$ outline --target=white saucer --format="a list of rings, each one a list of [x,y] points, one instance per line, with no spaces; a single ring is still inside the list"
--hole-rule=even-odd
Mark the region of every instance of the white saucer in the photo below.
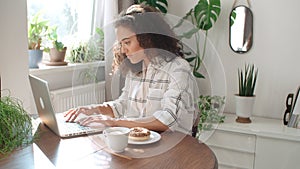
[[[48,66],[63,66],[68,64],[68,62],[55,62],[45,61],[44,64]]]
[[[152,131],[150,131],[150,138],[148,140],[142,141],[137,141],[129,139],[128,142],[128,144],[132,144],[141,145],[154,143],[160,140],[161,139],[161,135],[159,133]]]

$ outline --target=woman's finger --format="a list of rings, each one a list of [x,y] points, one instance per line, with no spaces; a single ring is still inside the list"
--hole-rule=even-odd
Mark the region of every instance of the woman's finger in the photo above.
[[[67,110],[69,111],[64,112],[64,117],[66,117],[70,115],[71,114],[73,113],[71,112],[75,112],[73,111],[77,109],[75,108],[71,109]]]
[[[67,115],[65,116],[67,117],[66,122],[74,122],[77,117],[79,113],[78,109],[74,109],[70,111],[69,111]]]
[[[115,124],[115,120],[112,118],[108,116],[102,115],[98,116],[100,115],[97,116],[89,117],[79,122],[79,124],[83,126],[87,126],[91,124],[92,123],[101,123],[102,125],[109,126],[114,126]]]
[[[90,124],[90,123],[97,122],[97,121],[100,122],[100,120],[96,117],[86,117],[88,118],[84,118],[84,119],[79,121],[79,124],[83,126],[86,126]]]

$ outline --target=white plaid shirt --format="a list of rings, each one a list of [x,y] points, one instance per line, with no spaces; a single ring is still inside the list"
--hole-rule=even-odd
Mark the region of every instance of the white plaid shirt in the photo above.
[[[197,85],[189,64],[185,59],[178,57],[170,62],[167,62],[162,59],[157,57],[158,64],[154,64],[150,63],[143,75],[138,76],[131,73],[128,74],[125,80],[125,85],[119,98],[115,101],[105,102],[112,107],[115,117],[124,118],[137,118],[153,116],[172,130],[177,130],[185,132],[190,132],[194,119],[196,97],[199,97]]]

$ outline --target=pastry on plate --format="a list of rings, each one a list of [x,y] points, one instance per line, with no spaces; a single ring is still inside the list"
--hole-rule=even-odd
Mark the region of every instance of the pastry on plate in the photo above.
[[[129,139],[136,141],[144,141],[150,139],[150,130],[146,129],[148,128],[138,127],[135,127],[131,128],[131,130],[129,134]]]

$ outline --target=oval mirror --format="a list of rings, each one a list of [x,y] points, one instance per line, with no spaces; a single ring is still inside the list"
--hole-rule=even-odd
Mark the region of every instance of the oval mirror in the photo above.
[[[232,9],[230,16],[230,27],[229,32],[230,30],[229,36],[230,40],[230,46],[233,51],[239,53],[243,53],[247,52],[251,49],[253,41],[253,16],[252,12],[249,7],[243,6],[238,6]]]

